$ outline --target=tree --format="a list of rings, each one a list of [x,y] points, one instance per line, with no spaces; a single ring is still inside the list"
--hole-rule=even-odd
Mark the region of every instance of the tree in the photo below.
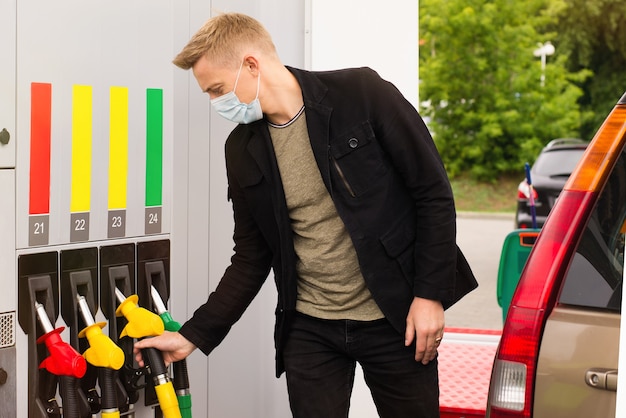
[[[539,28],[547,27],[555,18],[546,12],[546,0],[527,0],[522,2],[511,0],[420,0],[420,36],[423,44],[420,50],[420,97],[426,104],[419,109],[429,119],[434,139],[451,176],[468,172],[476,178],[494,180],[503,173],[522,172],[524,162],[533,161],[543,145],[553,138],[577,136],[582,116],[577,101],[583,93],[576,83],[581,83],[588,74],[584,71],[568,72],[565,68],[566,56],[560,54],[549,57],[545,70],[545,86],[540,84],[542,70],[540,60],[532,55],[538,44],[554,37],[554,33],[540,33]]]
[[[559,0],[555,2],[554,13],[556,20],[554,27],[558,34],[556,41],[568,57],[567,65],[570,70],[590,69],[594,74],[581,84],[584,94],[579,101],[581,108],[586,110],[590,117],[583,121],[580,132],[581,137],[591,139],[608,113],[626,90],[626,19],[626,2],[622,0]]]

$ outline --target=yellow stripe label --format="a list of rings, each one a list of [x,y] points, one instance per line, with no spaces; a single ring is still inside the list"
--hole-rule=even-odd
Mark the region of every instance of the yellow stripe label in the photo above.
[[[92,86],[74,85],[73,90],[72,113],[72,155],[71,196],[70,209],[72,213],[79,212],[88,212],[90,208],[91,174],[92,152]]]
[[[108,209],[126,209],[128,166],[128,89],[124,87],[110,87],[110,127],[109,162]]]

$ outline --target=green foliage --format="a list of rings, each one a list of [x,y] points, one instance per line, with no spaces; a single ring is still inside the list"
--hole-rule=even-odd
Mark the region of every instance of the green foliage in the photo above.
[[[582,68],[590,69],[595,76],[589,78],[581,85],[585,93],[580,101],[581,107],[591,116],[583,120],[580,137],[590,140],[608,113],[626,90],[626,29],[626,2],[622,0],[552,0],[556,3],[553,12],[556,18],[554,29],[558,34],[556,40],[560,48],[568,57],[567,67],[575,71]]]
[[[555,34],[539,31],[554,22],[554,13],[547,13],[546,0],[420,0],[420,35],[423,45],[420,51],[420,97],[428,103],[419,110],[430,119],[429,126],[451,177],[466,172],[479,179],[496,179],[502,173],[522,171],[524,162],[533,161],[543,145],[555,138],[577,136],[583,116],[576,101],[583,95],[579,86],[590,74],[586,71],[569,72],[565,67],[567,57],[559,53],[547,58],[545,73],[545,86],[541,86],[541,60],[532,55],[538,44],[554,38]]]

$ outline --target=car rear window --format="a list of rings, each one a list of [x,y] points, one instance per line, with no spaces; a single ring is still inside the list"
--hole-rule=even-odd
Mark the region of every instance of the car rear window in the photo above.
[[[584,232],[566,276],[559,300],[561,303],[585,307],[609,309],[620,312],[621,308],[621,300],[624,259],[624,235],[626,231],[626,154],[623,150],[610,175],[607,183],[601,193]]]
[[[537,174],[550,177],[551,176],[568,176],[571,174],[584,153],[585,149],[560,149],[558,150],[548,151],[539,155],[533,166],[533,171]]]

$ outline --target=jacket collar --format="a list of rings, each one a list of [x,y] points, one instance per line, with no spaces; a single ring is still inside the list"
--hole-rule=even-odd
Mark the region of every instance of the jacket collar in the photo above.
[[[304,102],[307,122],[307,128],[313,152],[324,182],[330,192],[330,180],[328,154],[328,149],[330,129],[330,117],[333,109],[322,102],[328,91],[328,87],[312,72],[287,66],[286,68],[295,76],[301,88]],[[253,133],[248,144],[247,149],[256,161],[264,175],[268,178],[277,178],[271,175],[277,173],[277,167],[274,153],[270,151],[272,147],[266,119],[247,125]]]
[[[326,95],[328,90],[327,86],[320,81],[312,72],[287,66],[286,67],[296,78],[301,88],[305,105],[306,106],[313,104],[319,104]]]
[[[328,88],[313,72],[287,67],[288,70],[292,72],[300,85],[306,110],[307,128],[312,149],[323,180],[330,193],[331,189],[328,153],[330,131],[330,120],[332,108],[323,101],[326,97],[328,92]]]

